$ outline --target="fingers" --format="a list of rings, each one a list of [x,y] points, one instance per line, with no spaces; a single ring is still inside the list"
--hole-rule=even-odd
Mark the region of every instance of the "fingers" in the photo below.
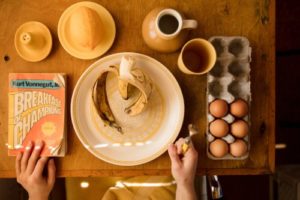
[[[182,153],[183,155],[183,151],[182,147],[185,142],[184,138],[181,138],[177,140],[175,144],[177,148],[177,154],[181,155]]]
[[[30,141],[25,148],[25,150],[21,159],[21,172],[24,172],[26,170],[27,166],[28,160],[31,154],[32,148],[33,145],[31,141]]]
[[[168,152],[172,163],[172,167],[173,166],[176,168],[178,168],[182,166],[182,163],[180,159],[178,154],[177,153],[177,149],[175,145],[174,144],[170,144],[169,149],[168,147]]]
[[[185,165],[188,167],[188,166],[193,167],[191,166],[196,166],[196,164],[198,160],[198,153],[195,148],[191,145],[187,152],[185,154],[184,159],[183,157]]]
[[[41,158],[37,161],[37,162],[33,172],[33,175],[37,177],[41,177],[44,169],[47,163],[48,159],[48,157],[43,157]]]
[[[53,184],[54,186],[55,179],[55,175],[56,169],[53,157],[52,159],[49,160],[48,163],[47,167],[48,171],[48,181],[47,179],[48,184],[52,186]]]
[[[194,153],[192,154],[197,153],[196,149],[195,148],[192,141],[189,143],[189,147],[187,152],[185,153],[190,152]],[[190,151],[189,152],[189,150],[190,150]]]
[[[172,164],[175,167],[183,167],[181,166],[191,167],[196,166],[198,159],[198,153],[194,147],[192,142],[188,143],[189,147],[182,158],[180,155],[183,155],[183,149],[182,147],[185,142],[185,138],[181,138],[176,141],[175,145],[173,145],[173,144],[169,146],[168,152],[170,156]]]
[[[16,176],[19,177],[21,172],[21,164],[22,154],[23,156],[22,151],[21,153],[20,151],[16,157],[15,167],[16,171]]]
[[[177,148],[177,153],[178,155],[182,155],[184,154],[184,157],[182,157],[182,161],[183,161],[189,165],[192,165],[197,162],[198,158],[198,153],[194,147],[192,142],[191,141],[188,145],[188,148],[186,152],[184,153],[183,152],[183,147],[182,149],[184,142],[185,144],[185,139],[183,138],[181,138],[177,140],[175,144]]]
[[[185,154],[188,150],[189,149],[191,148],[195,151],[192,141],[189,143],[188,144],[188,148],[186,152],[184,152],[182,146],[183,148],[183,146],[186,142],[187,141],[183,138],[181,138],[177,140],[175,144],[177,148],[177,153],[180,155]]]
[[[40,156],[40,154],[44,145],[44,142],[40,141],[39,141],[34,145],[34,149],[32,151],[30,158],[29,158],[27,167],[26,171],[30,174],[32,173]]]

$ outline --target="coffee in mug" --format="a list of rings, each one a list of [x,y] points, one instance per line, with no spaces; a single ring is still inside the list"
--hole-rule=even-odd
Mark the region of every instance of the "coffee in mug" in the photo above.
[[[198,38],[189,41],[184,45],[179,56],[178,61],[178,66],[181,71],[187,74],[191,74],[198,75],[204,74],[210,71],[214,65],[216,61],[216,53],[214,48],[212,44],[208,41],[203,39]]]
[[[165,9],[164,9],[157,14],[155,26],[156,26],[156,31],[163,37],[167,39],[169,38],[169,39],[173,38],[179,34],[182,29],[188,28],[193,29],[197,27],[197,21],[192,19],[183,19],[180,13],[177,11],[173,9],[169,8]]]
[[[178,22],[177,18],[172,15],[168,14],[164,15],[160,18],[160,19],[158,23],[159,28],[163,33],[167,34],[171,34],[176,32],[179,26],[179,22]]]

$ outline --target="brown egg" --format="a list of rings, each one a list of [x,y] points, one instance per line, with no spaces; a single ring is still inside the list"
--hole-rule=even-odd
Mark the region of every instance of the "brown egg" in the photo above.
[[[209,129],[210,133],[216,137],[222,137],[226,136],[229,130],[229,126],[228,125],[224,120],[220,119],[216,119],[216,120],[210,123]]]
[[[237,139],[234,143],[230,144],[230,152],[232,156],[236,157],[240,157],[246,154],[247,150],[247,145],[245,141],[241,139]]]
[[[210,143],[209,147],[210,153],[214,156],[219,158],[225,156],[228,152],[228,145],[224,140],[220,139],[218,139],[214,140],[214,141]]]
[[[240,118],[246,116],[248,113],[248,105],[245,101],[241,99],[239,99],[235,100],[232,104],[231,102],[230,108],[230,112],[235,116]]]
[[[232,135],[236,136],[234,137],[242,138],[246,136],[249,132],[249,128],[248,123],[243,120],[239,120],[235,121],[235,122],[231,124],[231,131]]]
[[[214,100],[211,104],[210,102],[209,108],[209,112],[215,117],[220,118],[225,116],[228,112],[228,107],[227,102],[221,99],[218,99]]]

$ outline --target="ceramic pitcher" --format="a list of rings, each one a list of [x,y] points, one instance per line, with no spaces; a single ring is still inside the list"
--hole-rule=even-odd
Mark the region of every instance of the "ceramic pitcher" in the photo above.
[[[149,12],[143,21],[142,30],[143,39],[148,46],[153,49],[162,52],[173,52],[177,50],[182,47],[185,42],[187,38],[188,30],[197,28],[197,21],[192,19],[185,19],[181,13],[174,9],[168,8],[156,8]]]

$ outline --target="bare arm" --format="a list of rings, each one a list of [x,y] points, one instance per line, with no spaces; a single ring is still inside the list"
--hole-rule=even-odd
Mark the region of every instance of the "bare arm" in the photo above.
[[[198,158],[198,154],[197,152],[192,145],[190,147],[181,159],[180,155],[182,154],[182,144],[184,143],[184,139],[182,138],[177,141],[175,145],[171,144],[168,149],[168,152],[171,160],[172,168],[172,174],[177,183],[176,196],[176,200],[196,200],[197,198],[194,186],[194,181],[196,170]]]

